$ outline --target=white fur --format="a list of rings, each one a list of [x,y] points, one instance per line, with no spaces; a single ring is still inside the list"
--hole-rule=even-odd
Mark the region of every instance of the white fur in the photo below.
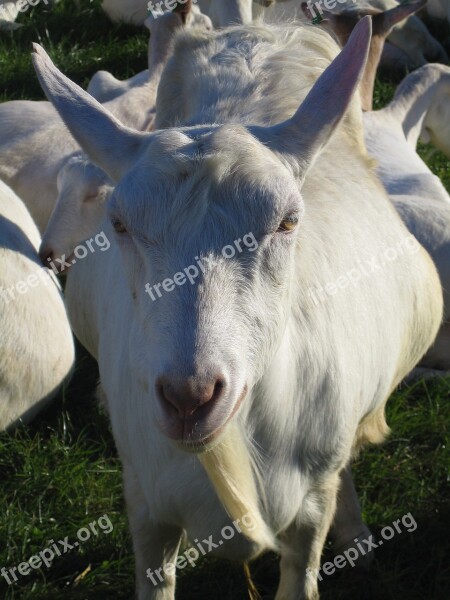
[[[86,91],[100,102],[104,103],[128,92],[133,88],[146,89],[150,86],[149,96],[156,92],[156,85],[151,85],[151,80],[155,81],[160,75],[154,72],[165,63],[170,46],[169,42],[172,38],[171,32],[161,26],[160,16],[156,20],[150,15],[145,19],[144,23],[151,33],[151,38],[148,45],[148,68],[126,80],[120,81],[107,71],[97,71],[90,81]],[[186,27],[198,27],[208,30],[212,29],[211,20],[206,15],[202,14],[197,6],[193,5],[191,10],[187,16]],[[138,106],[138,102],[144,98],[137,100],[134,108]],[[162,22],[167,21],[167,17],[163,17]],[[160,26],[156,25],[157,20]]]
[[[250,23],[252,20],[252,0],[198,0],[198,5],[202,13],[208,15],[216,27],[223,27],[235,23]],[[130,23],[136,25],[142,25],[148,14],[148,0],[103,0],[102,7],[112,21],[120,21]],[[153,2],[156,10],[157,2]],[[166,10],[165,5],[163,1],[163,9]]]
[[[27,422],[51,400],[70,373],[74,362],[74,349],[72,336],[59,286],[55,278],[43,271],[37,252],[40,241],[39,233],[23,203],[4,183],[0,181],[0,335],[1,342],[0,361],[0,431],[15,426],[21,421]]]
[[[234,24],[248,24],[252,22],[253,18],[253,4],[252,0],[228,0],[224,2],[220,0],[199,0],[199,5],[202,11],[209,16],[216,27],[225,27]]]
[[[44,235],[41,247],[41,255],[44,261],[47,256],[70,256],[77,243],[92,236],[99,230],[104,214],[104,202],[112,191],[109,178],[99,169],[86,161],[81,157],[74,157],[58,174],[58,200]],[[334,524],[331,536],[335,547],[342,549],[344,542],[346,546],[353,545],[355,536],[366,537],[371,534],[362,520],[351,476],[343,478],[339,500],[338,519]],[[99,71],[88,86],[88,92],[97,99],[103,102],[123,93],[123,91],[140,84],[150,77],[147,70],[126,81],[120,82],[107,72]],[[90,170],[95,183],[93,170],[97,172],[97,177],[104,193],[94,193],[90,177],[86,179],[86,169]],[[152,70],[152,45],[149,42],[149,63]],[[153,19],[149,16],[145,21],[150,30]],[[353,507],[355,514],[347,515],[348,507]],[[160,48],[159,40],[152,40],[156,49]],[[204,16],[196,12],[199,19]],[[155,63],[155,53],[153,59]]]
[[[448,152],[450,146],[447,121],[439,119],[439,112],[446,106],[450,92],[450,69],[443,65],[429,64],[407,76],[399,86],[391,103],[383,109],[364,115],[367,142],[370,153],[378,159],[378,172],[389,194],[411,194],[425,197],[430,194],[444,203],[449,203],[448,195],[439,178],[433,175],[428,167],[415,151],[419,137],[435,142],[436,146]]]
[[[378,162],[378,173],[396,208],[409,230],[429,252],[437,267],[444,291],[445,311],[445,321],[438,336],[435,346],[424,359],[423,365],[437,369],[450,370],[450,347],[448,334],[450,314],[450,197],[438,177],[434,175],[416,152],[416,143],[424,130],[431,139],[440,140],[441,147],[448,148],[448,124],[442,121],[440,130],[435,115],[439,113],[436,108],[447,99],[450,92],[450,69],[442,65],[430,65],[425,66],[406,77],[400,85],[392,102],[382,110],[364,114],[367,147],[369,152]],[[431,118],[427,118],[431,107],[435,107]]]
[[[76,155],[68,159],[59,172],[57,177],[58,197],[54,208],[44,233],[39,253],[44,265],[58,257],[70,257],[78,243],[93,236],[99,231],[104,215],[105,204],[112,191],[112,183],[108,176],[100,169],[94,165],[83,155]]]
[[[22,199],[30,212],[40,231],[44,232],[58,197],[57,180],[58,174],[67,162],[74,156],[80,156],[79,146],[67,130],[56,112],[49,102],[19,101],[10,101],[0,105],[0,176]],[[136,122],[135,113],[130,115],[123,96],[108,103],[112,109],[118,108],[119,117],[126,122],[126,115],[121,112],[122,106],[126,110],[132,121]],[[87,181],[80,184],[80,190],[91,182]],[[151,114],[144,122],[154,119]],[[80,197],[80,203],[85,199]]]
[[[339,50],[329,36],[316,28],[236,28],[212,35],[182,36],[164,73],[158,94],[156,125],[168,130],[142,135],[124,127],[58,71],[39,47],[33,59],[42,85],[85,152],[117,182],[103,227],[113,236],[108,222],[122,223],[128,233],[118,233],[107,254],[92,254],[70,271],[67,283],[68,306],[77,336],[98,360],[115,439],[124,467],[126,497],[135,552],[139,600],[168,600],[174,597],[174,576],[155,588],[144,573],[175,559],[184,528],[189,539],[220,539],[220,529],[249,507],[254,513],[256,528],[223,544],[214,553],[236,559],[248,559],[276,539],[281,547],[281,580],[276,600],[316,599],[317,586],[304,569],[318,567],[325,538],[333,516],[340,470],[348,463],[352,451],[367,441],[380,441],[386,432],[383,407],[391,391],[422,357],[436,335],[442,316],[441,286],[432,261],[420,246],[413,255],[406,252],[386,265],[381,275],[364,278],[358,286],[345,288],[316,305],[309,294],[409,236],[373,171],[364,148],[359,97],[351,98],[364,68],[370,23],[363,18],[344,50],[324,72]],[[217,446],[208,446],[199,458],[167,438],[158,425],[164,422],[155,386],[158,376],[206,378],[221,368],[227,381],[214,415],[221,422],[230,417]],[[191,264],[195,256],[215,257],[218,265],[202,274],[198,285],[181,286],[152,303],[144,290],[146,283],[156,283]],[[252,231],[260,244],[254,253],[228,260],[220,257],[222,247]],[[297,213],[301,221],[292,235],[278,232],[280,220]],[[232,416],[237,398],[246,389],[240,409]]]
[[[420,138],[422,142],[432,144],[450,159],[450,68],[443,65],[428,65],[424,71],[424,80],[427,81],[427,96],[430,101],[425,116],[420,133]],[[436,78],[431,74],[434,73]]]
[[[254,2],[250,0],[196,0],[201,12],[210,17],[215,27],[224,27],[235,24],[248,24],[255,20],[267,15],[268,22],[279,22],[283,20],[301,17],[299,7],[301,3],[297,0],[258,0]],[[120,21],[137,25],[143,25],[148,13],[148,0],[103,0],[102,7],[112,21]],[[158,2],[154,1],[155,9]]]

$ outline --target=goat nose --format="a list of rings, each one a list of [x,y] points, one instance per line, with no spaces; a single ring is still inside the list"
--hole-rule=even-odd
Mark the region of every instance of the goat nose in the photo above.
[[[39,251],[39,257],[41,261],[42,264],[47,267],[50,267],[50,262],[54,261],[54,256],[53,251],[51,248],[47,247],[41,247]]]
[[[206,379],[197,379],[193,376],[182,381],[177,381],[163,376],[159,377],[156,383],[156,390],[163,407],[171,412],[175,410],[179,418],[184,419],[191,416],[200,408],[211,402],[216,401],[224,395],[226,386],[225,377],[222,375],[217,375]]]

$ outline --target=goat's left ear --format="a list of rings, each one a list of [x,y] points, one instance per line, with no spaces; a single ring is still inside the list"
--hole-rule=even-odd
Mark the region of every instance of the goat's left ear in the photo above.
[[[59,71],[42,48],[37,44],[33,44],[33,52],[32,56],[33,64],[41,86],[48,98],[52,103],[72,135],[93,162],[110,175],[113,181],[118,181],[133,165],[138,159],[151,134],[138,132],[126,127],[91,96]]]
[[[251,132],[274,151],[291,154],[298,158],[300,164],[305,173],[328,140],[344,116],[365,68],[371,39],[371,19],[367,16],[360,20],[354,29],[345,47],[318,79],[293,117],[282,123],[269,128],[255,127],[250,128]]]

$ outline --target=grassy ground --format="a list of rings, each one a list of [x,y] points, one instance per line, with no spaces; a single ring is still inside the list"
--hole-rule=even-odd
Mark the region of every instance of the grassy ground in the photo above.
[[[78,548],[55,560],[51,568],[33,571],[10,586],[0,576],[0,599],[67,600],[129,600],[133,595],[133,560],[121,488],[121,472],[107,420],[93,399],[97,376],[96,363],[79,347],[76,372],[69,386],[53,405],[28,428],[0,437],[0,568],[16,566],[49,545],[49,540],[74,539],[79,528],[107,513],[114,527],[112,533],[93,536]],[[371,572],[362,574],[353,568],[325,578],[321,585],[322,598],[326,600],[446,599],[450,597],[449,542],[449,465],[450,381],[442,380],[401,389],[394,394],[388,406],[388,420],[393,433],[383,447],[369,450],[356,463],[354,471],[366,520],[374,533],[410,512],[418,524],[416,532],[398,534],[378,551]],[[42,42],[65,73],[83,86],[100,66],[123,78],[145,68],[147,35],[145,31],[111,24],[102,14],[96,1],[81,0],[79,9],[72,0],[65,0],[52,9],[39,5],[19,18],[24,27],[13,33],[0,33],[0,100],[24,98],[41,99],[42,95],[30,63],[29,53],[32,40]],[[238,566],[208,559],[196,568],[181,572],[178,589],[180,600],[237,600],[247,598],[243,570]],[[277,557],[269,554],[252,565],[253,576],[262,598],[272,598],[277,584]],[[426,161],[450,189],[450,163],[437,152]],[[390,99],[395,87],[385,81],[376,86],[376,105],[381,106]],[[430,148],[420,147],[421,154],[428,157]]]

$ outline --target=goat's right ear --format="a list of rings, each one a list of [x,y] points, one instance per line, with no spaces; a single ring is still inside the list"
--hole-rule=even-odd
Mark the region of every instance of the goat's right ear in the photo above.
[[[409,3],[403,3],[396,6],[377,15],[376,19],[381,20],[383,24],[382,26],[383,32],[389,32],[395,25],[404,20],[425,7],[427,0],[419,0]],[[374,32],[377,28],[375,22],[374,24]]]
[[[40,83],[47,97],[56,109],[72,135],[93,162],[103,169],[116,182],[135,164],[149,138],[149,134],[137,132],[124,126],[109,112],[91,96],[59,71],[41,46],[33,43],[32,61]]]
[[[345,47],[319,77],[294,115],[286,121],[269,127],[252,126],[248,129],[263,143],[274,151],[295,156],[304,176],[343,118],[361,79],[367,60],[371,36],[371,19],[367,16],[360,20],[354,29]]]

